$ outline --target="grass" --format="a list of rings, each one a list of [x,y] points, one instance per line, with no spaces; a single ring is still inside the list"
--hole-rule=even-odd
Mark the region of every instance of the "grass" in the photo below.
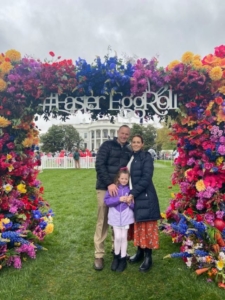
[[[79,300],[96,299],[102,300],[111,299],[123,299],[186,300],[215,300],[224,299],[225,291],[217,288],[215,284],[206,282],[205,277],[195,277],[192,271],[188,269],[180,259],[162,259],[165,255],[178,251],[178,245],[171,243],[171,238],[163,234],[160,235],[160,249],[154,251],[153,256],[154,263],[152,269],[144,275],[138,271],[138,265],[129,265],[123,273],[111,272],[110,265],[112,260],[110,234],[106,241],[105,267],[103,271],[99,272],[93,269],[94,250],[93,237],[95,229],[96,215],[95,174],[94,169],[45,170],[39,176],[45,188],[45,196],[55,213],[54,221],[55,227],[54,233],[46,237],[44,244],[48,251],[38,252],[36,261],[29,259],[23,263],[22,269],[5,268],[1,270],[0,293],[0,299],[9,300],[32,300],[58,300],[75,299]],[[172,189],[168,189],[172,170],[171,161],[165,162],[156,161],[155,166],[154,181],[158,194],[162,211],[167,207]],[[133,255],[135,249],[130,241],[128,252]]]

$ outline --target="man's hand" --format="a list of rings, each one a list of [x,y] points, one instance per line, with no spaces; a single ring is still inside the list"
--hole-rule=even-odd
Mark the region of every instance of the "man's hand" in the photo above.
[[[114,184],[112,184],[108,186],[108,191],[111,197],[112,196],[117,196],[118,194],[118,187]]]

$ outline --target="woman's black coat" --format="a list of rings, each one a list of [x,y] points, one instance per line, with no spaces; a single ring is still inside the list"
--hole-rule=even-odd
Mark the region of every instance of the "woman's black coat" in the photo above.
[[[149,152],[140,151],[133,154],[134,158],[131,164],[130,172],[132,184],[132,188],[130,192],[134,197],[135,204],[134,208],[135,222],[150,221],[156,220],[160,219],[160,212],[158,199],[155,188],[152,181],[153,173],[154,169],[153,160]]]

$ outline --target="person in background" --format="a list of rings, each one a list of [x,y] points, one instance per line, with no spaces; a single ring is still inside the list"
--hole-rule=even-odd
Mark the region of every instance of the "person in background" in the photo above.
[[[151,155],[153,159],[153,160],[157,159],[157,155],[154,149],[150,148],[148,151]]]
[[[75,168],[80,168],[80,154],[77,147],[76,149],[75,147],[75,152],[74,150],[73,156],[75,163]]]
[[[118,194],[115,196],[111,196],[107,190],[104,200],[105,204],[109,207],[108,218],[108,224],[113,226],[114,236],[114,257],[111,266],[111,271],[123,272],[127,265],[127,248],[128,242],[127,240],[129,225],[134,223],[134,213],[133,215],[134,202],[128,203],[128,196],[130,191],[129,186],[129,172],[127,168],[121,168],[116,177],[115,183],[118,188]]]
[[[103,269],[104,265],[104,242],[107,236],[108,230],[108,225],[107,221],[108,217],[108,207],[104,204],[104,199],[107,189],[111,196],[116,196],[118,193],[118,187],[114,184],[115,177],[121,167],[125,167],[129,161],[131,154],[131,150],[129,146],[128,140],[130,135],[130,128],[126,125],[122,125],[117,132],[117,139],[116,137],[112,140],[108,140],[103,143],[98,150],[96,158],[96,162],[95,167],[97,175],[96,190],[97,194],[98,206],[96,228],[94,236],[95,256],[94,265],[94,269],[99,271]]]
[[[129,258],[130,263],[136,263],[142,261],[142,263],[139,268],[140,272],[145,272],[149,270],[152,264],[152,249],[159,249],[159,237],[157,220],[161,219],[160,212],[159,203],[155,188],[152,180],[154,168],[153,159],[149,152],[142,151],[144,143],[142,135],[136,135],[132,138],[131,145],[133,154],[127,166],[130,171],[130,193],[128,199],[129,202],[134,201],[134,215],[135,219],[134,228],[134,244],[137,248],[136,254]]]

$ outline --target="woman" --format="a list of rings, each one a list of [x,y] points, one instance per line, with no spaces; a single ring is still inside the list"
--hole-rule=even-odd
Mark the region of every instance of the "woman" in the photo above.
[[[143,272],[148,271],[152,264],[152,249],[156,249],[159,248],[159,243],[158,226],[157,222],[160,218],[160,212],[158,199],[152,180],[154,167],[153,166],[153,160],[150,153],[142,151],[144,143],[141,135],[135,135],[132,139],[131,143],[133,154],[127,166],[130,171],[130,193],[128,199],[129,202],[134,200],[134,215],[135,219],[134,228],[134,245],[137,246],[137,253],[130,258],[130,263],[134,263],[144,260],[138,270]]]

